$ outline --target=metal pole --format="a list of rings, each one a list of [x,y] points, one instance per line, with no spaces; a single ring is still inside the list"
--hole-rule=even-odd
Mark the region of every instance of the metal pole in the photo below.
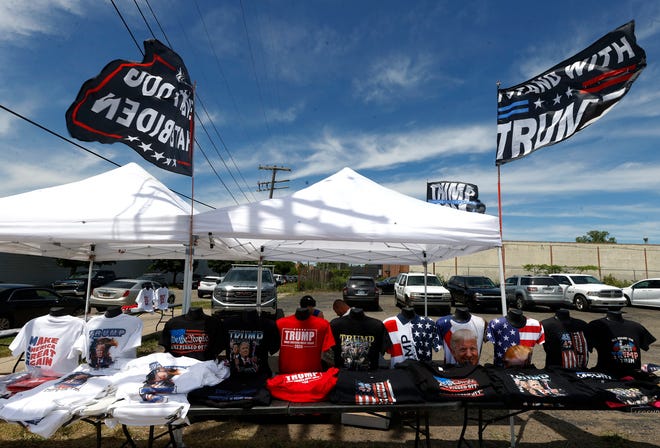
[[[93,266],[95,259],[95,244],[91,244],[90,247],[89,263],[88,272],[88,276],[86,290],[86,302],[84,316],[84,320],[87,321],[88,312],[89,308],[89,304],[91,293],[92,274]]]

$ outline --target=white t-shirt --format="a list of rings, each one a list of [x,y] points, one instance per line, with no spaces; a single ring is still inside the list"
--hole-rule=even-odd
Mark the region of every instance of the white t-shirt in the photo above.
[[[137,294],[136,301],[138,309],[148,312],[153,312],[153,306],[154,302],[155,294],[154,290],[150,288],[144,288]]]
[[[105,369],[117,370],[122,368],[128,359],[136,359],[136,349],[141,345],[143,322],[139,317],[126,314],[120,314],[113,317],[103,315],[92,317],[86,324],[84,335],[79,341],[79,346],[89,368],[109,375],[115,372],[105,372]]]
[[[155,305],[157,309],[162,310],[167,310],[169,305],[168,302],[169,295],[169,291],[167,287],[161,286],[156,290],[155,297]]]
[[[108,411],[113,418],[107,423],[119,423],[131,426],[145,426],[166,424],[175,416],[181,419],[185,418],[190,405],[187,399],[187,392],[205,386],[218,384],[229,377],[229,368],[214,361],[201,361],[186,357],[175,357],[168,353],[155,353],[129,361],[123,371],[113,375],[113,381],[117,386],[116,397],[122,399],[110,405]]]
[[[485,321],[481,316],[471,315],[469,320],[465,322],[460,322],[454,319],[452,315],[448,315],[438,319],[436,323],[438,333],[443,342],[444,360],[446,364],[455,364],[456,360],[450,350],[452,334],[459,330],[464,329],[468,330],[474,334],[477,344],[477,349],[480,357],[484,339]]]
[[[168,353],[155,353],[137,358],[128,362],[122,371],[112,376],[114,382],[117,386],[117,397],[140,402],[153,398],[155,402],[159,401],[159,397],[151,397],[155,395],[184,394],[203,386],[218,384],[229,376],[229,368],[222,364],[218,364],[214,361],[200,361],[196,359],[187,357],[176,357]],[[160,402],[168,401],[164,399]]]
[[[56,410],[65,410],[71,412],[76,408],[92,402],[98,397],[107,395],[113,388],[109,376],[95,376],[82,372],[73,372],[59,379],[45,383],[33,389],[16,394],[9,399],[0,411],[0,418],[9,421],[32,421],[41,419]]]
[[[24,325],[9,347],[13,356],[17,356],[24,352],[26,370],[34,374],[42,376],[61,376],[73,371],[79,364],[80,349],[76,346],[76,342],[84,332],[85,322],[81,319],[70,315],[58,316],[46,315],[31,320]]]

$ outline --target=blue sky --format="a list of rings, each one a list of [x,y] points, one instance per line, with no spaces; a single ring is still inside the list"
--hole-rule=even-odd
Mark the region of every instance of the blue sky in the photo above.
[[[303,1],[137,0],[149,28],[132,0],[114,1],[139,44],[153,36],[173,47],[184,60],[199,94],[194,196],[214,208],[266,199],[268,192],[256,192],[258,182],[270,181],[271,171],[259,170],[260,165],[285,166],[293,171],[278,173],[278,179],[289,179],[288,189],[275,190],[275,197],[290,194],[347,166],[385,186],[424,200],[427,181],[452,180],[477,184],[488,214],[497,215],[496,122],[496,82],[507,88],[538,75],[629,20],[635,20],[638,44],[646,50],[648,65],[625,98],[599,121],[565,141],[501,167],[504,240],[571,241],[591,230],[605,230],[622,243],[660,243],[660,70],[660,3],[634,0],[558,1],[534,5],[526,1]],[[97,75],[108,62],[117,59],[141,61],[141,54],[110,0],[32,0],[28,2],[0,2],[0,104],[68,138],[64,115],[84,81]],[[0,197],[89,177],[115,167],[108,163],[0,109]],[[79,144],[121,165],[135,161],[176,192],[191,195],[190,178],[154,168],[126,145]],[[62,198],[62,207],[85,207],[74,198]],[[384,201],[383,210],[397,206]]]

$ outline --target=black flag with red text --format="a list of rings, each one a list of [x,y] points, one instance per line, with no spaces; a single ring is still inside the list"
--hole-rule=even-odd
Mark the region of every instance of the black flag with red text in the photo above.
[[[72,137],[84,141],[97,141],[103,143],[124,143],[136,151],[146,160],[165,170],[190,176],[193,172],[191,139],[193,130],[193,90],[187,69],[179,55],[157,40],[144,41],[145,55],[141,63],[121,60],[109,62],[98,76],[85,82],[81,88],[76,99],[66,112],[67,127]]]
[[[631,86],[646,65],[646,55],[643,49],[637,45],[634,33],[634,20],[604,36],[587,48],[536,77],[521,84],[498,91],[498,117],[496,166],[524,157],[541,148],[558,143],[596,121],[613,107],[629,90]]]

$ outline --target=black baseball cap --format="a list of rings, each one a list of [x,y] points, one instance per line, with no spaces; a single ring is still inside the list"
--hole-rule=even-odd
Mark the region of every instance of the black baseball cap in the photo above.
[[[305,295],[307,296],[303,296],[300,300],[300,306],[303,307],[316,306],[316,302],[314,298],[309,295]]]

